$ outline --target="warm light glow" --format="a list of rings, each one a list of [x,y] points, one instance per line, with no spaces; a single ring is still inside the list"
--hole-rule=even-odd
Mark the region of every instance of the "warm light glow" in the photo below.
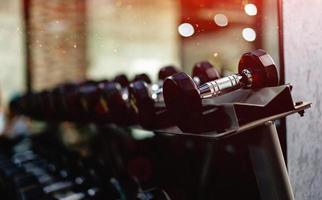
[[[244,28],[242,32],[242,36],[246,41],[250,41],[250,42],[255,40],[256,38],[256,33],[254,29],[250,28]]]
[[[244,11],[245,11],[247,15],[251,16],[255,16],[257,13],[257,8],[255,4],[253,4],[249,3],[251,4],[246,4],[244,7]]]
[[[228,17],[227,19],[226,15],[222,14],[216,14],[214,17],[214,21],[218,26],[223,27],[227,26],[228,24]]]
[[[185,37],[189,37],[193,35],[195,31],[193,26],[191,24],[187,23],[183,23],[178,26],[178,31],[181,36]]]

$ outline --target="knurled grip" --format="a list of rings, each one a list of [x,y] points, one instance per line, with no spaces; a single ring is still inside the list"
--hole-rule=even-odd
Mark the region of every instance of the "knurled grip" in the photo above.
[[[209,82],[199,87],[200,94],[201,98],[207,98],[220,95],[228,92],[234,89],[238,88],[242,86],[241,82],[242,76],[237,74],[235,74],[226,77]]]

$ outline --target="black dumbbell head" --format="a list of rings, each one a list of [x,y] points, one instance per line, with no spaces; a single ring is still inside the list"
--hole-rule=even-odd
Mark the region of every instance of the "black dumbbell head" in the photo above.
[[[261,49],[257,49],[259,50],[254,50],[254,51],[243,54],[240,60],[238,70],[241,74],[243,70],[248,69],[251,71],[252,75],[252,88],[259,88],[264,87],[277,86],[279,83],[279,77],[277,68],[271,56],[263,50]]]
[[[18,114],[22,114],[23,113],[23,109],[21,105],[22,97],[20,96],[16,96],[12,98],[9,103],[9,107],[10,113]]]
[[[50,95],[50,99],[55,107],[57,116],[55,117],[59,120],[63,120],[71,118],[70,117],[69,106],[69,100],[68,96],[72,95],[73,94],[77,91],[77,85],[74,83],[67,83],[60,85],[52,90]]]
[[[113,81],[118,83],[123,87],[127,87],[129,85],[129,81],[126,75],[124,74],[120,74],[116,76],[113,80]]]
[[[95,107],[97,104],[99,100],[99,83],[101,82],[95,81],[87,81],[80,85],[77,92],[79,109],[78,109],[83,118],[90,121],[91,120],[93,120],[95,115]]]
[[[132,105],[134,107],[144,107],[144,101],[147,99],[151,99],[149,89],[149,87],[147,83],[143,81],[139,80],[140,81],[136,81],[130,84],[129,89],[129,94],[132,102],[130,103],[135,103],[136,106]]]
[[[25,108],[25,112],[24,114],[28,116],[33,118],[40,119],[41,117],[41,109],[39,99],[40,101],[39,94],[35,92],[27,92],[23,97],[24,104]]]
[[[197,86],[194,82],[190,76],[182,72],[169,77],[164,81],[163,88],[163,94],[165,103],[168,110],[174,117],[179,124],[183,123],[189,126],[189,123],[193,123],[193,119],[198,118],[201,114],[203,109],[202,105],[201,100]]]
[[[200,81],[199,85],[200,84],[203,84],[210,81],[215,80],[219,78],[220,78],[220,73],[214,68],[212,64],[207,61],[203,61],[195,64],[193,68],[192,75],[194,77],[198,77]]]
[[[50,91],[46,90],[44,90],[39,93],[39,101],[40,107],[44,117],[46,117],[46,119],[50,119],[53,115],[55,111],[55,107],[54,109],[52,102],[50,98]]]
[[[155,110],[154,100],[151,97],[148,84],[146,82],[142,81],[136,81],[132,83],[131,83],[129,87],[129,90],[130,104],[133,109],[138,115],[140,123],[144,128],[149,128],[153,127],[154,122]]]
[[[139,81],[139,80],[144,81],[149,84],[153,83],[152,82],[148,75],[144,73],[140,74],[135,75],[135,76],[132,82]]]
[[[130,106],[129,106],[127,94],[123,92],[122,88],[120,84],[115,82],[109,82],[105,84],[103,90],[101,90],[102,94],[102,97],[106,102],[108,106],[108,112],[110,113],[111,121],[117,124],[118,125],[124,126],[131,125],[135,123],[135,114]]]
[[[171,66],[164,66],[166,67],[162,67],[159,72],[158,75],[159,80],[165,80],[166,78],[179,72],[176,68],[177,67]]]

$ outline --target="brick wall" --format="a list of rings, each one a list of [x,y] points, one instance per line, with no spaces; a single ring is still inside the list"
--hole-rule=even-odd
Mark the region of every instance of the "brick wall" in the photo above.
[[[29,8],[30,16],[29,27],[28,31],[30,39],[30,44],[29,48],[30,52],[32,84],[33,89],[38,90],[50,87],[63,82],[83,79],[85,76],[85,72],[87,63],[85,46],[86,40],[85,0],[52,0],[48,1],[38,0],[30,0]]]

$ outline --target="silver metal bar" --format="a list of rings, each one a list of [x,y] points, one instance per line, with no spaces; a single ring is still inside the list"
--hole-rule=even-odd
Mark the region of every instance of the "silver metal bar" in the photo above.
[[[222,78],[209,82],[199,87],[200,94],[201,98],[207,98],[220,95],[232,91],[230,90],[236,89],[242,87],[241,81],[242,77],[241,75],[235,74],[233,75],[232,75]]]

